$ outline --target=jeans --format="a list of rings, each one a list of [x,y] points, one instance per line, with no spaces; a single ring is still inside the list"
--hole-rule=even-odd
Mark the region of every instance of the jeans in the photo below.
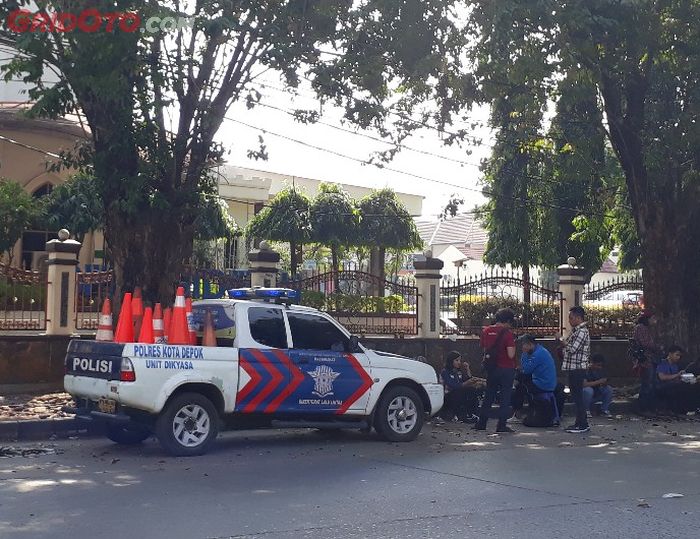
[[[641,385],[639,395],[639,411],[653,411],[656,407],[656,398],[655,393],[656,387],[656,364],[648,360],[643,368],[640,376],[641,378]]]
[[[583,428],[588,428],[588,423],[586,413],[587,409],[585,405],[584,398],[583,384],[586,374],[586,369],[575,370],[569,371],[569,385],[576,409],[576,419],[575,426]]]
[[[511,396],[516,372],[514,368],[507,368],[493,367],[488,371],[485,397],[482,404],[479,414],[479,427],[485,427],[486,426],[491,408],[495,400],[497,392],[500,390],[500,404],[498,422],[498,428],[505,427],[507,419],[511,416]]]
[[[608,385],[593,387],[584,387],[583,390],[584,405],[587,411],[591,409],[593,402],[598,400],[602,401],[601,408],[602,412],[608,412],[613,399],[613,392],[612,387]]]
[[[441,417],[446,420],[451,420],[455,415],[461,420],[465,419],[475,413],[478,406],[479,391],[474,388],[468,387],[461,387],[452,390],[445,394],[445,398],[443,410]]]

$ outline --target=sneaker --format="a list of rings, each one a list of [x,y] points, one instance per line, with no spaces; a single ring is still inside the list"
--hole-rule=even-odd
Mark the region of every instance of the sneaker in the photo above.
[[[609,418],[613,416],[609,410],[606,410],[601,412],[602,415]]]
[[[515,431],[506,425],[507,426],[498,427],[496,431],[496,433],[515,433]]]
[[[474,415],[469,415],[464,417],[460,420],[462,423],[473,424],[477,423],[479,419],[478,416]]]
[[[561,427],[560,426],[560,421],[553,421],[552,426],[552,427],[557,428]]]
[[[569,427],[566,430],[567,433],[585,433],[590,431],[590,427],[588,426],[582,427],[574,425]]]
[[[587,418],[591,418],[593,417],[591,412],[589,411],[587,411],[586,414]]]

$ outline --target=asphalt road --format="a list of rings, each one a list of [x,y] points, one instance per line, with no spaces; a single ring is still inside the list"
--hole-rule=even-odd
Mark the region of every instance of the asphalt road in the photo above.
[[[460,425],[427,428],[416,443],[396,445],[378,441],[374,436],[353,432],[326,435],[313,431],[269,431],[222,434],[210,455],[188,459],[167,457],[152,439],[139,447],[118,447],[103,439],[55,441],[50,444],[17,444],[16,449],[46,448],[56,453],[0,458],[0,538],[139,539],[146,538],[191,539],[242,537],[261,538],[379,538],[506,537],[529,538],[596,537],[675,538],[700,536],[700,421],[666,422],[599,419],[590,435],[571,435],[558,431],[526,431],[504,436],[470,431]],[[662,499],[665,493],[683,493],[683,498]]]

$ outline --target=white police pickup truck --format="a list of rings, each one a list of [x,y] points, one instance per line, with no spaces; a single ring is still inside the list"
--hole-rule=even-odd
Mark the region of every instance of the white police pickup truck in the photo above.
[[[213,313],[218,347],[134,343],[128,344],[75,340],[70,343],[66,358],[65,390],[73,396],[76,406],[65,409],[77,416],[105,422],[108,438],[122,444],[138,443],[155,434],[166,452],[182,456],[203,454],[211,446],[221,428],[295,427],[375,429],[386,441],[409,441],[417,438],[426,417],[436,414],[443,405],[443,390],[431,365],[399,356],[366,349],[330,316],[310,308],[290,304],[296,292],[284,289],[241,289],[230,291],[231,299],[195,301],[193,312],[195,323],[201,329],[206,310]]]

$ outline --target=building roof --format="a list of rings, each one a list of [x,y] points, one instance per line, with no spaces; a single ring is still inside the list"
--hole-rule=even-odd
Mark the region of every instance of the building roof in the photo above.
[[[416,219],[416,226],[419,233],[425,244],[429,246],[438,245],[454,245],[458,248],[471,248],[478,249],[485,248],[488,238],[488,234],[474,214],[470,213],[465,213],[442,221],[433,219],[429,220],[423,219]]]

